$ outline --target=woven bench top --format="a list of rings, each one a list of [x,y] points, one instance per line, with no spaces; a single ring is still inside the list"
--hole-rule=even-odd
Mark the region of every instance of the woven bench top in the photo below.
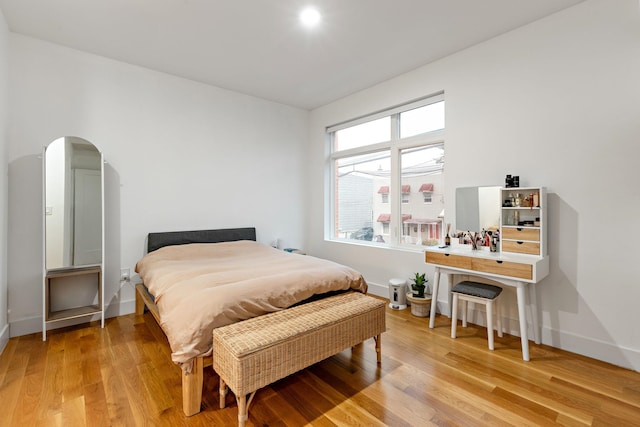
[[[356,292],[349,292],[257,317],[233,324],[218,328],[213,331],[214,338],[224,342],[226,349],[238,358],[277,344],[283,341],[299,335],[308,333],[317,329],[375,310],[385,309],[386,305],[384,301]]]

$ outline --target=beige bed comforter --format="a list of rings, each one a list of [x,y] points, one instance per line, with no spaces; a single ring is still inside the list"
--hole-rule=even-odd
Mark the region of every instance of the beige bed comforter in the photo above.
[[[137,263],[135,270],[154,297],[160,313],[161,325],[171,346],[173,361],[189,373],[194,357],[211,354],[212,346],[212,332],[214,328],[287,308],[312,296],[332,291],[352,289],[366,293],[367,285],[363,277],[351,268],[329,261],[309,256],[287,253],[253,241],[238,241],[209,244],[193,244],[164,247],[146,255]]]

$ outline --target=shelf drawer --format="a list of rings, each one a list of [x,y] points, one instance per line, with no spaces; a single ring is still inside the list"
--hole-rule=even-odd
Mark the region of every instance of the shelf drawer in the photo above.
[[[484,259],[472,259],[472,269],[475,271],[501,275],[511,277],[526,279],[532,279],[533,275],[533,268],[531,264],[523,264],[514,262],[494,260]]]
[[[526,242],[520,241],[502,240],[502,250],[505,252],[517,253],[533,255],[540,255],[540,242]]]
[[[536,241],[540,240],[540,229],[524,228],[503,228],[502,233],[502,238],[507,239],[511,239],[523,241],[523,240]]]
[[[471,269],[471,258],[464,256],[453,255],[449,254],[425,251],[425,262],[427,263],[458,268],[467,269]]]

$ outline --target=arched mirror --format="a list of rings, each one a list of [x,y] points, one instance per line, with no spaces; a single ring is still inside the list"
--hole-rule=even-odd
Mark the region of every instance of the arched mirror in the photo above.
[[[103,306],[102,271],[104,248],[103,181],[103,154],[89,141],[76,137],[62,137],[52,142],[45,148],[43,164],[44,174],[44,289],[44,310],[43,339],[46,339],[47,323],[85,316],[100,314],[104,323]]]

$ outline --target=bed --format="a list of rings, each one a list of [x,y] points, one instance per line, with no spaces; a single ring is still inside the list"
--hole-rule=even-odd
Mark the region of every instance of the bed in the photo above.
[[[333,262],[309,256],[288,253],[256,242],[255,228],[156,233],[148,234],[147,253],[135,266],[143,282],[136,285],[136,312],[140,314],[148,307],[165,333],[171,347],[173,361],[182,368],[183,408],[186,415],[192,415],[200,411],[204,367],[211,365],[212,333],[215,328],[280,310],[340,292],[355,291],[366,293],[367,285],[363,277],[353,269]]]

